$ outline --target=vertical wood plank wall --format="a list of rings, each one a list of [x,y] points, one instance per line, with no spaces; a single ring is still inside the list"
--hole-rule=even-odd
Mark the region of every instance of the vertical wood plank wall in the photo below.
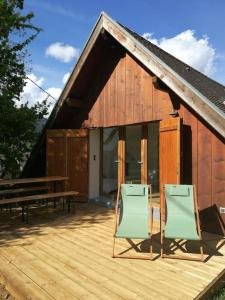
[[[197,192],[200,208],[202,212],[203,224],[205,224],[206,229],[212,231],[219,233],[225,232],[224,226],[225,222],[225,215],[219,213],[219,206],[225,207],[225,141],[220,137],[194,113],[185,105],[181,105],[180,112],[180,116],[183,117],[184,131],[186,126],[188,134],[183,136],[184,151],[191,152],[191,158],[187,158],[184,154],[183,168],[186,173],[191,166],[192,172],[190,175],[185,177],[185,173],[183,180],[187,183],[191,183],[195,184],[197,188]],[[221,232],[218,232],[218,228],[221,228]]]
[[[166,92],[155,89],[153,83],[153,77],[128,54],[121,58],[101,91],[89,112],[89,117],[83,124],[84,127],[105,127],[116,126],[139,123],[167,118],[172,109],[172,105],[170,99],[170,95]],[[96,85],[101,84],[99,78],[99,82],[95,83]]]
[[[82,86],[85,90],[83,97],[88,106],[84,113],[80,112],[74,115],[74,126],[71,128],[80,128],[122,126],[133,124],[144,123],[168,119],[172,110],[176,109],[183,120],[183,144],[182,175],[181,182],[189,184],[195,184],[197,189],[200,208],[204,213],[204,222],[207,226],[217,230],[218,226],[223,227],[222,222],[225,222],[225,214],[218,214],[219,206],[225,206],[225,141],[220,137],[207,125],[171,91],[165,89],[161,89],[155,83],[155,76],[147,70],[128,53],[116,55],[116,50],[108,49],[101,58],[101,61],[91,74],[92,78],[86,88],[85,75],[82,80]],[[119,178],[122,183],[124,176],[124,161],[119,170]],[[124,139],[121,139],[119,150],[119,155],[124,152],[125,146]],[[62,162],[60,158],[54,167],[62,172],[63,168],[61,169]],[[52,151],[51,145],[47,145],[50,156],[55,155]],[[63,143],[58,146],[59,152],[63,154]],[[146,169],[142,168],[143,179],[146,175]],[[146,160],[144,153],[142,153],[142,161]],[[80,116],[79,123],[75,120]],[[71,164],[75,166],[75,160]],[[216,216],[220,215],[220,221]],[[77,87],[76,92],[79,94]],[[145,140],[143,143],[147,144]]]
[[[184,127],[183,130],[183,178],[180,179],[185,183],[195,184],[197,188],[200,208],[204,213],[204,223],[213,230],[225,222],[225,216],[216,212],[220,206],[225,206],[225,142],[212,131],[209,126],[205,125],[196,114],[191,111],[178,97],[164,90],[160,90],[153,85],[153,76],[134,60],[128,52],[126,55],[120,59],[112,72],[108,77],[107,81],[102,88],[89,113],[88,118],[83,124],[84,127],[104,127],[117,126],[168,119],[170,111],[174,108],[179,111],[179,115],[183,120]],[[218,215],[221,220],[218,222]],[[103,69],[108,67],[104,65]],[[102,84],[98,82],[94,84]],[[214,212],[212,215],[212,207]],[[215,223],[220,222],[220,224]]]
[[[88,185],[88,131],[84,129],[70,130],[66,130],[63,129],[59,130],[47,130],[46,157],[46,172],[47,176],[54,176],[56,175],[67,176],[69,179],[66,186],[66,190],[74,190],[80,192],[83,196],[78,199],[82,201],[87,201]]]

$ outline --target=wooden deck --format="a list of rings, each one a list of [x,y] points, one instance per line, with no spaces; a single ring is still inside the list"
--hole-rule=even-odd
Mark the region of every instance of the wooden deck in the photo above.
[[[112,259],[112,233],[114,225],[113,211],[105,208],[83,204],[79,204],[75,214],[68,214],[59,208],[55,210],[51,208],[36,208],[31,210],[30,224],[26,226],[22,223],[17,211],[13,213],[10,220],[8,213],[0,213],[0,279],[17,299],[148,299],[197,299],[224,270],[225,262],[225,241],[214,235],[204,234],[205,244],[205,263],[170,259],[158,259],[159,249],[158,223],[155,227],[154,243],[153,247],[155,260],[151,261],[128,259]],[[119,240],[119,249],[130,248],[126,241]],[[140,246],[143,251],[148,251],[150,245],[145,241]],[[186,244],[187,249],[197,251],[196,245]]]

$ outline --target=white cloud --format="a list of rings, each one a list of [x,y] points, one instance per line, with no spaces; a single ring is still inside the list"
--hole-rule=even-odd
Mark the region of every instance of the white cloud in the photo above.
[[[171,38],[166,38],[156,39],[152,37],[154,35],[151,33],[144,33],[143,37],[155,44],[169,53],[205,74],[209,76],[213,74],[215,70],[215,49],[209,44],[209,40],[207,36],[205,36],[199,39],[195,36],[195,32],[192,30],[187,30]]]
[[[23,104],[27,103],[28,101],[28,105],[31,106],[35,104],[38,101],[42,102],[46,97],[40,89],[32,82],[33,81],[42,87],[44,82],[44,77],[38,78],[33,74],[32,73],[27,75],[31,80],[32,80],[31,82],[28,78],[26,81],[26,86],[25,86],[22,94],[21,95],[20,102],[18,103]]]
[[[50,56],[56,59],[65,63],[69,63],[74,58],[78,58],[79,54],[79,49],[78,49],[67,44],[59,43],[61,42],[57,42],[52,44],[46,49],[46,55]]]
[[[67,81],[70,75],[69,71],[68,73],[65,73],[62,79],[62,83],[65,84],[66,84]]]
[[[146,32],[146,34],[145,32],[142,36],[147,40],[150,41],[155,44],[158,45],[158,43],[157,39],[155,39],[151,36],[153,36],[153,33]]]
[[[61,88],[51,87],[46,90],[50,95],[56,99],[58,99],[62,91],[62,89]]]
[[[34,74],[32,73],[27,75],[31,80],[27,79],[26,81],[27,83],[21,95],[20,100],[17,105],[25,104],[27,101],[29,107],[33,106],[35,103],[44,101],[47,97],[48,99],[48,103],[50,103],[49,112],[50,113],[56,101],[60,95],[62,89],[55,87],[50,87],[45,90],[50,94],[50,95],[56,99],[56,100],[50,97],[37,86],[32,82],[34,82],[43,88],[44,79],[43,77],[39,78]]]

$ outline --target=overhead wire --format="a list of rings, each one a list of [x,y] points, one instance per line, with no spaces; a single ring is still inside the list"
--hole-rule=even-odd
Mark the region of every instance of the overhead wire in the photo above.
[[[56,101],[58,100],[55,98],[48,92],[40,86],[34,81],[29,77],[28,76],[24,76],[29,80],[40,89],[45,93],[48,95],[47,100],[49,96],[50,97]]]

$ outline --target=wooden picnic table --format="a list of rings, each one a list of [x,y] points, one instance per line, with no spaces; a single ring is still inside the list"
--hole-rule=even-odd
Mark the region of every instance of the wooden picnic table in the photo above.
[[[69,179],[68,177],[58,176],[48,176],[46,177],[42,177],[30,178],[26,178],[10,179],[6,179],[0,180],[0,186],[9,185],[23,184],[34,183],[54,182],[56,182],[65,181]]]
[[[60,176],[45,176],[47,177],[26,178],[10,179],[6,179],[0,180],[0,187],[8,186],[7,187],[7,189],[0,189],[0,200],[2,204],[2,197],[4,198],[3,199],[12,194],[22,195],[20,194],[30,192],[36,193],[39,191],[45,191],[43,190],[49,191],[49,190],[53,192],[62,192],[66,190],[65,186],[65,182],[69,179],[68,177]],[[37,186],[38,183],[49,183],[51,184],[51,188],[48,186]],[[18,185],[22,185],[23,188],[17,188]],[[54,202],[54,208],[56,205],[55,200]],[[25,186],[29,183],[28,187]]]
[[[0,180],[0,187],[7,186],[7,189],[0,190],[0,197],[2,193],[3,198],[0,201],[0,206],[9,204],[10,214],[11,212],[11,204],[20,204],[22,207],[22,219],[24,220],[25,207],[26,205],[27,223],[28,221],[28,205],[34,201],[51,200],[54,202],[54,209],[56,206],[56,198],[63,198],[63,208],[64,206],[64,198],[68,198],[68,212],[70,212],[71,197],[75,197],[80,196],[80,193],[73,191],[64,191],[65,187],[64,183],[70,178],[61,176],[46,176],[48,177],[26,178],[12,179],[8,179]],[[37,183],[53,183],[52,191],[49,192],[49,187],[45,186],[33,186]],[[32,186],[25,187],[21,188],[20,186],[18,189],[17,185],[21,185],[23,186],[27,184],[31,184]],[[11,198],[7,198],[6,196],[14,193],[18,195]],[[28,192],[33,192],[33,195],[20,195],[26,193]],[[47,191],[48,193],[42,193],[37,194],[38,191]],[[63,184],[63,186],[58,186],[58,184]]]

